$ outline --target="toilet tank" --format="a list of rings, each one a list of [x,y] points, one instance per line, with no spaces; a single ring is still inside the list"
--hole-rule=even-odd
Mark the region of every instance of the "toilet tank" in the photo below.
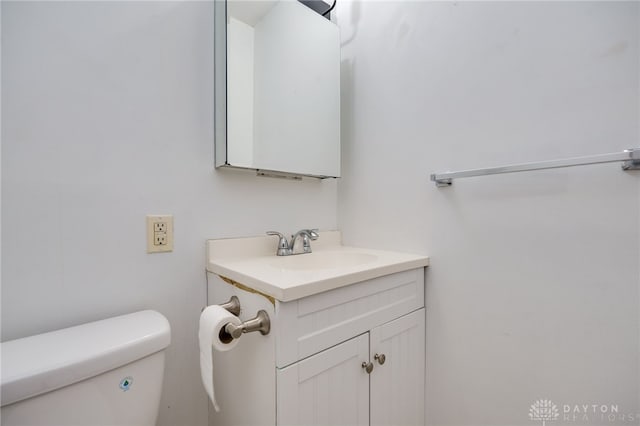
[[[156,422],[162,388],[164,368],[164,350],[170,343],[170,327],[166,318],[158,312],[146,310],[38,335],[0,343],[1,364],[0,418],[2,426],[17,425],[43,426],[62,425],[154,426]]]

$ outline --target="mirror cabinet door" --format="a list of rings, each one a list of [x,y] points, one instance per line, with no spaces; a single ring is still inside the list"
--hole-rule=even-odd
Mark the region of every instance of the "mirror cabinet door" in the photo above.
[[[339,32],[336,25],[296,0],[229,0],[215,2],[215,34],[216,166],[228,166],[316,177],[340,177],[340,49]]]

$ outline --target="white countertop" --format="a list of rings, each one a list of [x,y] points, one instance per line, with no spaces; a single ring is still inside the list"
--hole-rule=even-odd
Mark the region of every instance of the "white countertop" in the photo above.
[[[259,237],[207,240],[207,270],[284,302],[293,300],[374,278],[411,269],[428,266],[429,260],[428,256],[387,251],[341,246],[341,233],[337,231],[320,232],[320,238],[312,243],[312,253],[289,256],[276,256],[277,238],[267,236]]]

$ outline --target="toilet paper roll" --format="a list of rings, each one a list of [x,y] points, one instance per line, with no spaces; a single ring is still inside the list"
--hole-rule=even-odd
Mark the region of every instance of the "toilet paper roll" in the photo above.
[[[215,398],[213,379],[213,369],[212,348],[221,351],[227,351],[233,349],[238,343],[237,339],[230,340],[225,338],[220,338],[220,333],[228,322],[237,325],[242,325],[240,319],[223,308],[218,305],[211,305],[203,310],[200,317],[199,328],[200,363],[201,375],[204,387],[217,413],[220,409]]]

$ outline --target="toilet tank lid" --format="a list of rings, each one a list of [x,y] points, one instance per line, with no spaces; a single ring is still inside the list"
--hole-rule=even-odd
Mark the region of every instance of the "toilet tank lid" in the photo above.
[[[60,388],[119,367],[165,349],[170,343],[170,326],[166,318],[156,311],[146,310],[37,335],[0,343],[1,368],[0,381],[0,397],[2,406]]]

